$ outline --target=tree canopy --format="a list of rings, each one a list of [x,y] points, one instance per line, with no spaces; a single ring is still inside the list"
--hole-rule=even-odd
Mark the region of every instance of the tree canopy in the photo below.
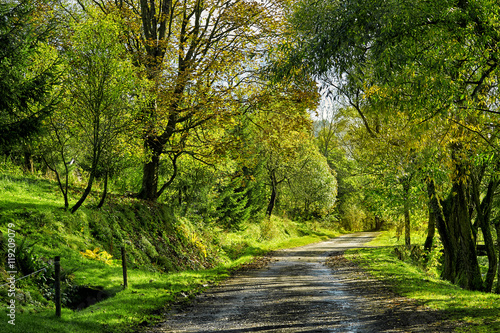
[[[500,185],[498,85],[499,75],[500,8],[493,0],[398,1],[394,0],[323,0],[264,1],[242,0],[132,0],[22,1],[3,2],[0,6],[0,141],[3,155],[32,172],[57,180],[67,209],[74,213],[84,204],[102,209],[109,192],[142,200],[144,204],[167,203],[174,212],[226,230],[239,230],[247,221],[268,219],[275,214],[301,220],[319,220],[353,230],[394,226],[398,239],[403,233],[408,252],[417,246],[409,231],[427,228],[426,255],[443,245],[442,277],[466,289],[491,291],[500,278],[498,238],[500,234],[500,202],[496,193]],[[484,250],[488,261],[486,274],[482,275],[478,250]]]
[[[431,211],[437,219],[437,226],[445,253],[443,277],[468,289],[491,289],[493,276],[497,263],[492,246],[489,223],[482,218],[489,215],[492,196],[487,195],[480,201],[485,186],[491,190],[497,187],[496,176],[484,177],[484,167],[477,169],[479,156],[496,156],[498,127],[498,107],[497,100],[499,36],[498,26],[499,8],[490,1],[441,1],[437,2],[417,1],[410,2],[392,1],[312,1],[304,0],[296,5],[292,23],[299,37],[293,45],[284,44],[281,48],[287,55],[286,60],[275,62],[274,68],[278,76],[294,76],[298,68],[314,75],[325,82],[325,89],[339,96],[346,104],[355,109],[361,123],[369,135],[390,150],[397,151],[401,180],[413,175],[413,170],[423,172],[427,183]],[[489,277],[482,281],[477,260],[475,243],[480,228],[489,250]],[[436,187],[436,171],[445,168],[451,180]],[[421,159],[425,164],[414,164]],[[435,155],[436,148],[440,156]]]
[[[52,87],[57,81],[57,58],[40,60],[40,55],[55,24],[50,15],[42,16],[41,12],[49,8],[50,3],[42,1],[9,1],[0,3],[0,66],[0,137],[0,144],[5,151],[9,151],[9,146],[21,139],[26,138],[40,130],[40,121],[51,112],[55,101],[51,96]]]

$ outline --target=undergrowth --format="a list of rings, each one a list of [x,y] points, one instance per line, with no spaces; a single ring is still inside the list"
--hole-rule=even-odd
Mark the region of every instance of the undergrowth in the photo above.
[[[16,250],[16,279],[37,271],[33,276],[17,281],[15,287],[15,326],[8,323],[7,308],[0,309],[0,331],[19,332],[53,333],[62,332],[127,332],[156,321],[164,310],[173,303],[188,300],[196,293],[228,276],[233,269],[271,250],[302,245],[336,236],[329,225],[314,223],[300,223],[276,217],[246,222],[241,231],[226,231],[211,222],[205,222],[200,216],[179,216],[164,204],[149,204],[129,198],[111,196],[106,206],[97,211],[91,198],[87,206],[72,214],[61,209],[61,200],[57,187],[53,182],[35,177],[4,173],[0,175],[0,256],[7,259],[8,237],[8,226],[14,226]],[[55,318],[53,258],[61,256],[63,317]],[[121,246],[126,249],[128,265],[128,289],[123,288]],[[12,301],[6,285],[0,288],[0,300],[4,305]],[[8,271],[3,266],[0,270],[0,284],[7,283]],[[96,293],[85,296],[77,294],[82,290]]]

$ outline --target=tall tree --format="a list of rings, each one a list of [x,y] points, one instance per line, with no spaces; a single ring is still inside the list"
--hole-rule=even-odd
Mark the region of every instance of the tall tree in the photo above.
[[[431,126],[448,129],[445,134],[437,138],[448,155],[451,190],[446,200],[439,200],[440,195],[430,183],[430,192],[433,212],[437,220],[438,229],[445,248],[444,278],[468,289],[482,290],[491,284],[484,285],[480,275],[475,244],[475,219],[470,210],[477,209],[468,195],[472,189],[471,170],[473,162],[472,143],[497,150],[496,141],[497,134],[498,68],[500,34],[496,28],[500,9],[489,0],[467,1],[441,1],[437,2],[415,1],[411,3],[398,1],[367,1],[352,0],[345,2],[303,0],[297,7],[293,20],[300,39],[293,47],[284,46],[289,55],[287,65],[277,64],[278,72],[292,74],[296,72],[296,68],[305,66],[309,71],[318,75],[333,73],[336,83],[355,105],[370,135],[378,132],[364,112],[363,106],[376,105],[381,117],[399,112],[421,129],[435,133]],[[488,228],[484,227],[481,232],[488,234]]]
[[[79,209],[89,194],[95,179],[100,171],[107,177],[106,168],[99,170],[103,165],[103,161],[109,162],[109,155],[115,154],[114,150],[119,141],[119,137],[128,134],[136,117],[136,112],[144,95],[143,82],[137,79],[136,71],[131,62],[126,56],[126,51],[120,40],[120,26],[116,18],[111,14],[106,15],[95,12],[93,16],[84,17],[73,25],[74,33],[66,46],[65,53],[67,60],[66,84],[68,97],[65,112],[71,114],[69,118],[65,116],[66,122],[70,121],[73,133],[79,141],[74,143],[81,149],[80,164],[87,165],[89,175],[86,188],[80,198],[71,209],[72,214]]]
[[[131,22],[130,26],[136,28],[127,32],[129,50],[135,57],[136,63],[146,66],[145,75],[156,84],[153,90],[157,98],[142,110],[142,131],[145,153],[142,182],[138,197],[155,201],[163,188],[158,177],[159,166],[166,155],[177,155],[182,154],[184,138],[195,129],[212,120],[242,109],[230,105],[247,103],[253,100],[252,88],[243,94],[235,92],[246,86],[254,84],[256,69],[265,61],[264,52],[268,45],[275,41],[280,32],[283,13],[280,8],[281,2],[263,2],[240,0],[223,0],[141,1],[137,2],[130,0],[112,2],[93,0],[102,10],[108,12],[116,9]]]
[[[38,131],[41,125],[41,120],[50,113],[55,103],[51,93],[52,88],[57,82],[57,58],[47,59],[45,63],[36,63],[39,53],[56,23],[50,16],[42,17],[44,12],[50,13],[50,2],[42,1],[8,1],[0,3],[0,66],[0,145],[7,146],[29,136]]]
[[[255,154],[261,157],[264,168],[267,174],[266,184],[270,190],[268,203],[266,212],[268,216],[272,215],[279,195],[280,189],[287,182],[299,174],[301,167],[299,166],[302,152],[306,151],[305,147],[310,140],[311,122],[307,110],[315,107],[318,97],[315,88],[310,84],[308,93],[305,89],[298,89],[285,85],[286,89],[274,87],[266,102],[261,102],[256,113],[248,116],[254,125],[253,143]]]

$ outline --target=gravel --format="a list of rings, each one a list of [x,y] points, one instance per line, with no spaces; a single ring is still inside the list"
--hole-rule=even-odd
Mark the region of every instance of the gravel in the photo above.
[[[165,314],[165,321],[143,331],[147,333],[172,332],[343,332],[452,332],[454,323],[446,320],[446,316],[442,313],[428,309],[414,301],[400,296],[391,291],[384,283],[373,278],[359,267],[345,259],[342,254],[345,250],[362,246],[375,237],[377,233],[354,233],[323,242],[287,250],[277,251],[257,264],[240,271],[218,286],[212,288],[197,296],[187,305],[177,306]]]

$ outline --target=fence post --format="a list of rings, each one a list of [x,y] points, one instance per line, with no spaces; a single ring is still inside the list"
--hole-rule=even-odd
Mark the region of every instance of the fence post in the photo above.
[[[61,284],[60,278],[61,280],[60,272],[61,268],[60,263],[60,256],[56,256],[54,260],[55,274],[55,299],[56,313],[56,317],[61,317]]]
[[[123,284],[125,290],[128,286],[127,275],[127,268],[126,255],[125,248],[122,244],[121,249],[122,262],[123,276]]]

